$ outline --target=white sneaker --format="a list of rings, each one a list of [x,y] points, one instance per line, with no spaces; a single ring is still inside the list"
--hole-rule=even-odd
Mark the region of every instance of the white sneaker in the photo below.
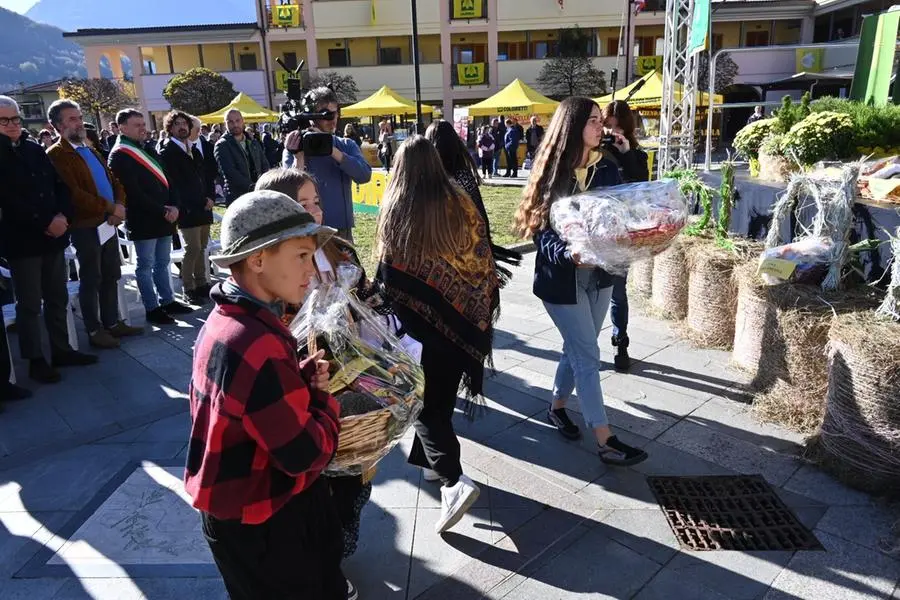
[[[441,498],[442,502],[441,515],[435,526],[436,532],[440,534],[448,530],[456,524],[478,499],[480,490],[472,480],[465,475],[461,475],[457,483],[453,487],[441,486]]]
[[[422,468],[424,481],[432,482],[437,481],[441,479],[440,475],[436,471],[426,468]]]

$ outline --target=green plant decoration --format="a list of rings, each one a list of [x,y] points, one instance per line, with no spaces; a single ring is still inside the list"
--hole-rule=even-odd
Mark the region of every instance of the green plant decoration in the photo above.
[[[742,128],[736,135],[733,144],[739,155],[751,160],[758,159],[760,146],[770,134],[782,132],[779,121],[773,118],[757,121]]]
[[[729,232],[733,206],[734,206],[735,192],[734,182],[735,172],[735,165],[729,156],[729,160],[723,161],[720,170],[722,179],[719,191],[720,199],[721,200],[715,233],[716,242],[720,247],[732,250],[734,247],[733,243],[729,238]]]
[[[797,160],[801,164],[810,165],[824,159],[837,159],[845,157],[855,150],[853,146],[854,130],[853,120],[849,115],[835,112],[821,112],[812,114],[793,126],[786,134],[784,140],[784,150],[786,155]]]
[[[679,182],[680,192],[685,196],[696,196],[701,208],[701,215],[699,220],[684,231],[685,235],[696,236],[703,234],[709,226],[712,215],[712,197],[714,190],[700,179],[694,170],[686,169],[676,169],[666,173],[663,177],[675,179]]]

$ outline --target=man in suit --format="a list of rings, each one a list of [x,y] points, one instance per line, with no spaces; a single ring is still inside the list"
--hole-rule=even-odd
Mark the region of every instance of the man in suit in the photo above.
[[[178,223],[185,241],[185,252],[181,273],[186,296],[191,304],[200,305],[206,304],[210,289],[206,251],[209,240],[210,228],[213,221],[214,191],[208,183],[205,176],[203,158],[200,150],[195,150],[191,141],[192,133],[199,138],[199,123],[195,123],[192,116],[180,111],[172,111],[165,117],[164,126],[169,136],[160,154],[166,176],[170,184],[177,192],[179,210]]]
[[[149,323],[160,325],[174,324],[173,316],[193,312],[192,308],[175,301],[170,281],[170,256],[175,225],[179,217],[178,190],[172,187],[157,159],[142,148],[140,141],[145,138],[146,126],[143,115],[135,109],[126,109],[119,112],[116,118],[122,136],[110,155],[109,167],[125,188],[127,201],[126,227],[130,238],[134,243],[137,259],[136,278]]]
[[[91,346],[99,348],[117,348],[121,337],[143,334],[143,329],[129,326],[119,319],[118,282],[122,276],[117,234],[100,243],[98,227],[104,224],[115,227],[123,222],[125,215],[125,190],[109,170],[103,157],[85,142],[86,133],[79,104],[67,99],[59,99],[49,107],[48,118],[61,137],[48,151],[48,156],[70,191],[75,214],[71,227],[71,238],[77,252],[80,285],[79,294],[80,307]]]
[[[220,175],[214,152],[214,144],[207,139],[202,133],[203,127],[208,127],[201,124],[200,120],[196,117],[192,117],[192,125],[193,125],[189,139],[192,145],[195,159],[199,159],[202,164],[202,170],[205,184],[212,193],[212,198],[215,199],[216,195],[216,184]]]
[[[77,352],[70,346],[67,323],[68,292],[66,285],[67,276],[64,252],[69,243],[69,225],[74,216],[69,190],[40,145],[23,137],[18,104],[11,98],[0,95],[0,179],[3,183],[3,191],[0,195],[0,255],[6,258],[10,268],[16,299],[16,319],[21,357],[29,362],[29,378],[41,383],[57,383],[62,379],[57,367],[82,366],[97,363],[97,356]],[[42,346],[41,321],[42,316],[49,337],[52,365],[47,363]]]
[[[214,151],[216,160],[223,178],[225,186],[226,204],[230,205],[238,197],[252,190],[258,178],[270,168],[260,143],[246,136],[243,116],[239,110],[233,109],[226,113],[226,125],[228,130],[215,145]]]

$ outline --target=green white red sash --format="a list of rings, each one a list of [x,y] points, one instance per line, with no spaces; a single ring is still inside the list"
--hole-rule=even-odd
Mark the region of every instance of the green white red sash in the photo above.
[[[156,160],[136,144],[124,136],[119,136],[117,143],[112,152],[119,151],[127,154],[148,170],[167,188],[170,186],[163,170]]]

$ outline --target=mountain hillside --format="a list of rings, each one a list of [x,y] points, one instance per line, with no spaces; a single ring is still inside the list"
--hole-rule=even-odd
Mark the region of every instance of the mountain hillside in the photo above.
[[[61,30],[55,27],[37,23],[19,14],[0,8],[0,29],[3,33],[0,37],[0,93],[14,89],[23,83],[27,86],[68,77],[86,77],[82,47],[63,38]]]
[[[55,26],[67,31],[94,28],[131,28],[165,26],[256,22],[255,0],[155,0],[134,10],[124,10],[122,0],[39,0],[26,14],[30,19]]]

